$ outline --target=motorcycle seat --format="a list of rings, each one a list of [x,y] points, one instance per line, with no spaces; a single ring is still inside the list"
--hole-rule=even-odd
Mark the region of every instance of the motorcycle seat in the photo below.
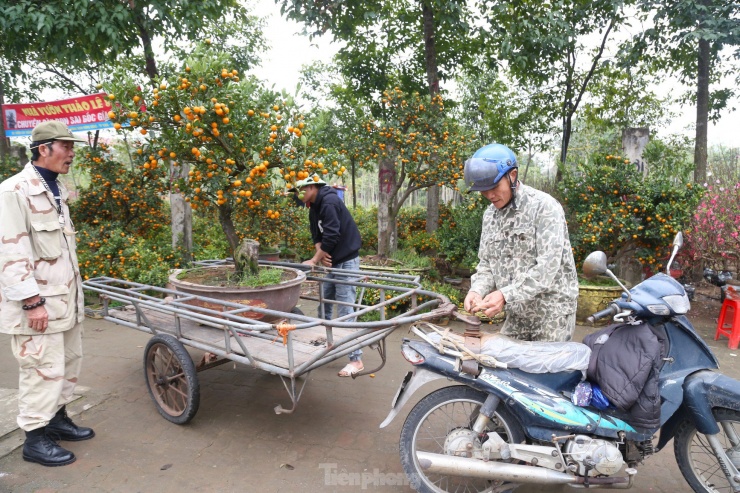
[[[530,381],[534,385],[548,388],[558,393],[563,392],[572,392],[576,385],[583,380],[583,373],[580,371],[565,371],[554,373],[544,373],[536,374],[525,372],[519,369],[514,368],[509,370],[511,374],[515,375],[519,378]]]

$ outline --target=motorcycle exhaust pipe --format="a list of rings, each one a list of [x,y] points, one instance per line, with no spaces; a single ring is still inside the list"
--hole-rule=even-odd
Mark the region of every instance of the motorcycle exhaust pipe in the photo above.
[[[425,473],[429,473],[494,480],[499,480],[518,483],[551,484],[574,484],[580,482],[577,477],[564,473],[538,467],[492,461],[486,462],[480,460],[426,452],[417,451],[416,455],[420,466]]]

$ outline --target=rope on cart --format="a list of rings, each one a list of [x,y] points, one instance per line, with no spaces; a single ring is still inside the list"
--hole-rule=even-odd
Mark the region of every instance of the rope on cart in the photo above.
[[[438,343],[425,339],[432,345],[442,354],[450,354],[458,357],[462,360],[475,360],[485,366],[506,368],[508,366],[498,361],[494,356],[486,354],[478,354],[474,353],[464,346],[464,342],[460,342],[449,336],[450,328],[444,329],[428,322],[422,323],[441,337]]]
[[[277,333],[283,338],[283,344],[286,345],[287,343],[287,337],[289,332],[296,329],[296,325],[289,324],[285,323],[281,323],[276,326]]]

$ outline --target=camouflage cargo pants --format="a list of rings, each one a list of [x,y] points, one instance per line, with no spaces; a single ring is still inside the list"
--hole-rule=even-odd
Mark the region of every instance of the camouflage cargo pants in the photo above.
[[[17,419],[18,426],[26,432],[46,425],[61,407],[72,401],[74,389],[80,372],[82,360],[82,323],[77,323],[69,330],[60,333],[32,335],[14,335],[11,340],[13,353],[19,365],[19,413]]]

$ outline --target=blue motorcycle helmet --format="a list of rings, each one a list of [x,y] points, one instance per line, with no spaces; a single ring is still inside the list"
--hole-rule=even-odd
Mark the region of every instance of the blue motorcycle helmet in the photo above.
[[[497,143],[493,143],[480,148],[474,154],[471,158],[466,161],[464,169],[464,180],[470,191],[486,191],[496,186],[503,177],[508,175],[511,170],[518,168],[516,156],[507,146]],[[517,185],[513,183],[511,185],[513,189]]]

